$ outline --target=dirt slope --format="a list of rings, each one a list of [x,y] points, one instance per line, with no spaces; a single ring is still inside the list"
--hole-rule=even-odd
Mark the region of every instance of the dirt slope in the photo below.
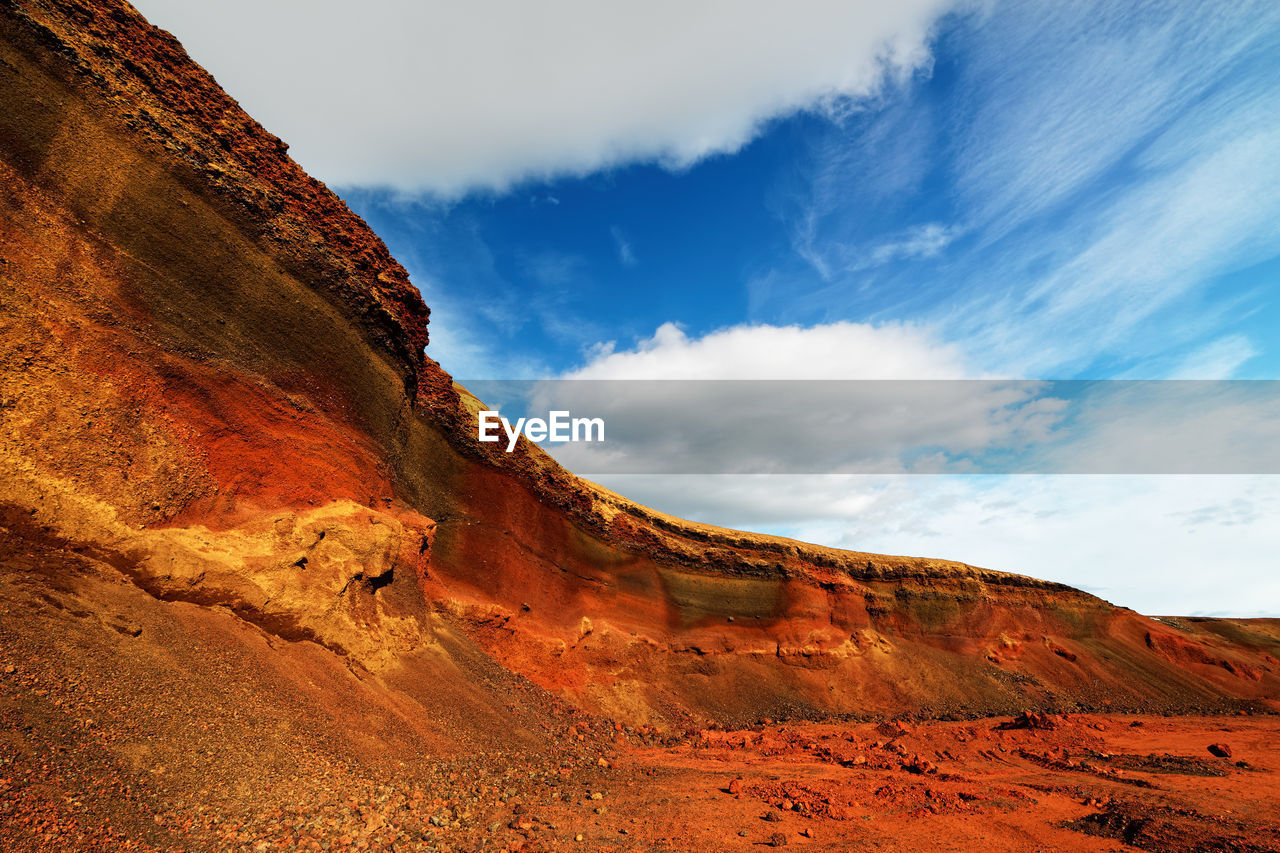
[[[0,282],[0,495],[15,523],[4,529],[15,555],[33,531],[114,572],[154,600],[192,604],[185,612],[229,613],[282,642],[311,642],[347,667],[392,680],[411,670],[433,683],[458,677],[414,669],[426,654],[450,667],[479,654],[579,707],[634,724],[743,723],[762,717],[895,714],[970,715],[1033,708],[1175,710],[1273,707],[1280,692],[1280,644],[1274,624],[1148,619],[1065,586],[950,562],[846,552],[680,522],[579,480],[527,444],[509,456],[472,441],[468,396],[423,352],[428,311],[405,274],[378,239],[339,199],[289,160],[285,145],[250,119],[176,43],[119,1],[11,0],[0,5]],[[482,707],[489,696],[457,699]]]
[[[177,42],[118,0],[0,0],[0,710],[0,850],[746,850],[779,843],[842,850],[1022,849],[1276,850],[1280,621],[1146,618],[1061,585],[950,562],[838,551],[679,521],[573,477],[528,444],[509,456],[470,440],[475,401],[426,356],[428,308],[379,239],[187,57]],[[1027,707],[1071,712],[1068,717],[975,718]],[[1118,717],[1120,712],[1233,712],[1231,717]],[[878,723],[889,718],[962,717],[958,722]]]

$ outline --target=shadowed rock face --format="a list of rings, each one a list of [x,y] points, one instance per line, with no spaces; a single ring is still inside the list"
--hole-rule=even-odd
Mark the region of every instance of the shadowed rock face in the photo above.
[[[428,308],[383,244],[339,199],[288,159],[285,145],[250,119],[176,43],[120,1],[18,0],[0,4],[0,493],[11,514],[110,564],[156,598],[227,608],[281,638],[312,641],[388,678],[428,649],[448,657],[460,641],[584,708],[634,722],[736,721],[789,715],[1000,712],[1074,704],[1163,709],[1218,708],[1242,700],[1275,704],[1280,692],[1280,630],[1273,621],[1150,620],[1062,585],[941,561],[851,553],[682,522],[637,505],[569,474],[530,444],[508,455],[471,439],[476,401],[425,355]]]

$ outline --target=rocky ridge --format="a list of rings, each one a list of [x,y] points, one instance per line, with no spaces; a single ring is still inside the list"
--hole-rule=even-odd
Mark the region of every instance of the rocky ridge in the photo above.
[[[569,703],[629,723],[670,727],[768,717],[897,714],[964,716],[1037,708],[1224,709],[1274,706],[1280,683],[1276,629],[1264,623],[1151,620],[1059,584],[945,561],[847,552],[679,521],[575,477],[527,442],[508,455],[470,440],[475,400],[426,355],[428,308],[383,244],[338,198],[289,159],[286,145],[247,116],[173,40],[119,1],[10,0],[1,7],[0,300],[2,307],[0,490],[12,515],[103,563],[157,600],[226,609],[283,641],[310,641],[370,672],[390,677],[427,649],[446,658],[448,633]]]

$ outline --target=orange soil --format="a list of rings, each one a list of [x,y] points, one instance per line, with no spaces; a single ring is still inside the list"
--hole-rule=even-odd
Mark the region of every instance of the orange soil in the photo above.
[[[1040,709],[1212,710],[1271,707],[1280,691],[1280,632],[1275,625],[1163,625],[1059,584],[947,561],[847,552],[680,521],[578,479],[526,442],[510,455],[469,439],[474,400],[424,355],[426,307],[380,241],[329,192],[290,161],[279,141],[254,123],[165,35],[117,0],[27,0],[0,11],[0,123],[5,143],[0,155],[0,333],[0,383],[8,428],[0,433],[0,498],[65,537],[132,566],[130,577],[156,596],[230,607],[252,622],[290,628],[385,666],[434,613],[446,613],[485,653],[588,711],[667,727],[770,716],[864,713],[968,714]],[[304,530],[344,544],[312,553]],[[370,593],[358,602],[342,597],[351,588]]]
[[[0,842],[9,849],[751,849],[774,840],[824,849],[1124,849],[1275,850],[1275,711],[1280,710],[1280,620],[1150,619],[1062,585],[944,560],[848,552],[676,520],[572,476],[527,442],[508,455],[469,439],[476,401],[425,354],[427,307],[380,240],[180,50],[121,0],[17,0],[0,5],[0,660]],[[1071,714],[1047,728],[997,730],[997,718],[1025,708]],[[951,720],[883,733],[858,720],[907,716]],[[762,717],[825,721],[744,731]],[[1189,714],[1131,726],[1121,712]],[[1229,762],[1204,752],[1219,741],[1232,748]]]
[[[633,849],[754,850],[780,833],[786,844],[825,850],[1152,850],[1280,849],[1280,789],[1270,775],[1279,758],[1276,719],[1073,715],[1049,718],[1054,730],[1000,729],[1009,722],[986,719],[955,723],[763,726],[749,731],[704,732],[671,748],[622,752],[609,806],[619,815],[592,828],[588,842],[607,839],[611,829],[626,829]],[[1231,744],[1231,759],[1216,758],[1205,749],[1211,741]],[[571,820],[572,809],[549,809],[549,822]]]
[[[0,535],[0,850],[79,850],[755,850],[779,840],[817,850],[1263,851],[1280,849],[1280,718],[1273,716],[1030,715],[957,721],[793,722],[667,733],[590,717],[496,665],[444,621],[434,629],[439,645],[377,674],[312,642],[288,640],[219,608],[156,600],[113,567],[9,516]],[[1210,753],[1209,745],[1226,745],[1226,758]]]

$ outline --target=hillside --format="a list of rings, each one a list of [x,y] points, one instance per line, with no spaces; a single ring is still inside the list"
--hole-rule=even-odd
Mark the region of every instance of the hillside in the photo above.
[[[968,718],[1020,712],[1211,713],[1280,709],[1280,626],[1272,621],[1148,618],[1062,585],[942,560],[854,553],[679,521],[575,477],[528,443],[509,456],[474,441],[469,397],[428,354],[428,310],[401,265],[338,197],[288,159],[287,146],[256,123],[168,36],[120,1],[10,0],[0,8],[0,473],[0,590],[6,721],[33,720],[8,746],[27,755],[46,741],[77,758],[57,773],[171,768],[173,788],[147,783],[164,805],[133,800],[138,786],[105,798],[125,837],[163,847],[175,808],[222,799],[242,805],[286,777],[301,791],[350,772],[364,801],[334,818],[358,822],[388,806],[378,780],[408,772],[431,799],[480,802],[576,771],[596,773],[627,737],[651,744],[706,726],[736,727],[768,719]]]

